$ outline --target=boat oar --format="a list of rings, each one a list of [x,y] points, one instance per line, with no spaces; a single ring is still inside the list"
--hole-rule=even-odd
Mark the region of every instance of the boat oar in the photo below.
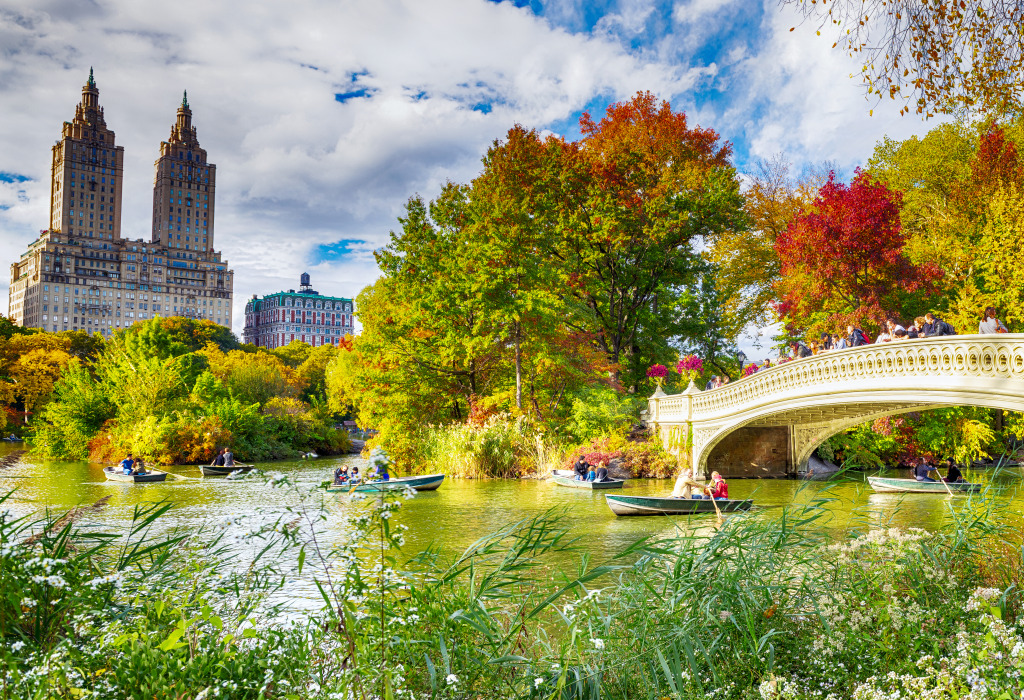
[[[705,487],[709,497],[715,509],[719,525],[722,524],[723,520],[722,514],[717,504],[716,500],[711,491],[710,488]]]
[[[939,480],[944,486],[947,491],[948,495],[952,497],[953,493],[948,484],[936,467],[931,470],[936,473],[939,478]]]

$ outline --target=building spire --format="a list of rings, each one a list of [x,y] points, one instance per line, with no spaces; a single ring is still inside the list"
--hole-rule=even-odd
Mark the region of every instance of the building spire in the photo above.
[[[185,90],[183,96],[182,105],[180,105],[184,108],[188,108],[189,106],[187,96],[187,90]]]
[[[87,84],[90,87],[95,87],[95,82],[94,78],[93,69],[94,68],[90,67],[89,76]]]

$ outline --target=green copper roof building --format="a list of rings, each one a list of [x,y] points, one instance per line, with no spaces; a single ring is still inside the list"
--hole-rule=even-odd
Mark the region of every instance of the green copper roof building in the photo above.
[[[297,340],[315,347],[327,344],[337,345],[346,335],[352,335],[354,330],[353,312],[354,308],[352,299],[322,295],[311,287],[309,273],[303,273],[300,278],[300,288],[269,294],[262,298],[255,295],[246,303],[243,336],[244,342],[267,348],[283,347]]]

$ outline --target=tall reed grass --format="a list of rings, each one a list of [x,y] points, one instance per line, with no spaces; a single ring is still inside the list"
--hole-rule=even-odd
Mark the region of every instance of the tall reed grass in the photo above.
[[[1004,514],[987,498],[966,498],[949,507],[949,524],[937,532],[894,529],[862,512],[845,534],[826,528],[828,494],[777,512],[739,514],[701,529],[685,528],[667,538],[641,538],[600,562],[591,561],[564,525],[572,515],[562,509],[510,524],[452,557],[435,550],[405,554],[401,502],[396,496],[324,504],[321,491],[302,491],[275,477],[265,487],[289,490],[281,516],[246,534],[246,542],[260,542],[253,566],[222,568],[210,563],[228,543],[213,536],[213,549],[193,539],[145,537],[163,509],[138,512],[127,533],[103,535],[52,518],[32,527],[6,516],[0,519],[0,636],[0,691],[5,697],[414,698],[630,699],[733,698],[808,700],[907,698],[1017,698],[1024,689],[1024,634],[1016,615],[1021,603],[1014,567],[985,566],[994,550],[1011,560],[1020,556],[1019,538],[1006,537]],[[320,611],[292,612],[292,625],[275,624],[281,571],[312,580],[324,601]],[[556,566],[569,555],[578,562],[572,571]]]
[[[482,425],[463,424],[443,426],[432,426],[426,430],[424,437],[423,464],[422,471],[427,472],[441,472],[458,478],[516,478],[534,473],[538,459],[537,444],[538,434],[532,424],[522,418],[515,419],[500,415],[490,416]]]

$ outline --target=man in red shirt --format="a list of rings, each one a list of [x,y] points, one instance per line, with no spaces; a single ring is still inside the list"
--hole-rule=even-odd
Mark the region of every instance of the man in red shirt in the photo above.
[[[719,500],[728,500],[728,486],[719,472],[715,471],[710,475],[713,483],[709,490],[710,497]]]

